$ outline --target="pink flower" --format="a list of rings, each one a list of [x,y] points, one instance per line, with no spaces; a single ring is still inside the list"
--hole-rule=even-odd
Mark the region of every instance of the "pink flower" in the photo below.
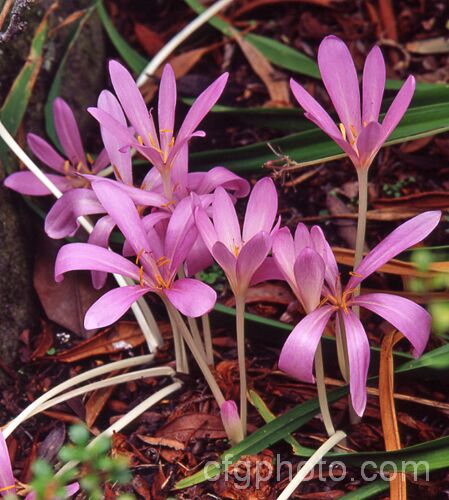
[[[112,84],[122,107],[133,129],[132,131],[116,117],[100,108],[89,108],[89,112],[100,122],[101,126],[110,131],[122,146],[132,146],[148,159],[160,172],[163,180],[166,196],[171,199],[171,189],[170,184],[183,186],[187,185],[187,162],[188,142],[192,137],[197,136],[203,137],[205,132],[197,130],[198,125],[217,101],[226,85],[228,74],[223,74],[204,91],[194,102],[188,112],[175,138],[174,131],[174,124],[177,94],[175,76],[170,65],[165,66],[161,80],[158,104],[158,130],[141,94],[131,74],[119,62],[111,61],[109,68]]]
[[[271,248],[271,238],[278,205],[276,189],[273,182],[270,178],[264,178],[256,183],[249,198],[242,231],[241,231],[235,208],[231,198],[221,186],[216,189],[212,207],[212,223],[203,207],[195,208],[195,219],[198,230],[207,248],[224,271],[235,295],[241,295],[245,293],[255,273],[265,260]]]
[[[242,441],[244,437],[242,427],[242,425],[236,403],[232,400],[228,400],[223,403],[222,404],[220,409],[221,413],[222,422],[227,435],[232,445],[235,445]]]
[[[74,270],[87,270],[120,274],[136,281],[138,285],[121,287],[106,293],[86,312],[85,327],[89,329],[103,327],[111,324],[122,316],[134,302],[147,293],[152,293],[165,296],[175,308],[187,316],[196,317],[209,312],[215,304],[216,294],[214,290],[202,282],[192,279],[176,279],[177,273],[197,237],[190,205],[191,199],[186,199],[177,206],[168,223],[166,231],[163,236],[149,226],[145,227],[131,198],[118,187],[103,180],[97,180],[92,186],[96,196],[111,218],[121,231],[137,256],[135,264],[124,257],[104,248],[88,243],[75,243],[66,245],[59,251],[55,266],[55,280],[61,282],[63,273]]]
[[[273,238],[273,260],[278,271],[266,276],[269,279],[283,279],[287,282],[307,314],[312,311],[319,305],[321,297],[326,273],[329,279],[338,273],[332,251],[320,227],[314,225],[309,232],[305,224],[298,224],[293,239],[289,229],[285,227],[279,230]]]
[[[379,47],[375,46],[368,55],[364,66],[362,87],[363,93],[362,107],[357,73],[350,53],[344,42],[334,36],[328,36],[321,42],[318,53],[318,64],[324,84],[341,122],[338,127],[326,111],[303,87],[293,80],[290,81],[293,94],[305,111],[305,116],[319,127],[337,143],[351,159],[356,168],[369,168],[376,154],[396,127],[407,110],[415,90],[415,80],[413,76],[409,76],[397,95],[381,123],[379,123],[379,116],[385,83],[385,63]]]
[[[430,334],[431,317],[426,310],[413,302],[400,296],[383,293],[373,293],[354,296],[354,292],[360,283],[387,262],[403,251],[424,239],[437,225],[442,212],[434,211],[421,214],[402,224],[382,241],[362,260],[344,288],[341,283],[336,262],[332,253],[325,252],[325,259],[310,261],[311,268],[303,270],[304,284],[312,290],[317,290],[325,280],[323,291],[324,300],[320,306],[304,317],[293,330],[283,347],[279,361],[279,368],[302,381],[314,382],[312,371],[314,356],[322,334],[329,320],[337,314],[344,324],[346,332],[350,372],[350,389],[353,406],[358,415],[362,416],[366,405],[366,382],[370,357],[369,343],[363,326],[352,310],[353,305],[363,307],[381,316],[401,332],[414,347],[414,354],[417,358],[423,353]],[[281,243],[278,239],[277,245],[286,247],[276,249],[275,254],[282,253],[285,258],[291,258],[292,248],[286,237]]]
[[[47,175],[58,188],[63,192],[88,184],[78,173],[98,173],[110,163],[105,150],[100,153],[95,162],[91,160],[89,155],[86,157],[79,130],[72,111],[66,102],[60,98],[56,98],[53,104],[53,111],[56,133],[65,154],[65,158],[58,153],[48,142],[36,135],[31,133],[27,135],[28,145],[37,158],[50,168],[57,173]],[[51,194],[48,190],[30,171],[12,173],[5,181],[6,186],[24,195],[39,196],[45,196]]]

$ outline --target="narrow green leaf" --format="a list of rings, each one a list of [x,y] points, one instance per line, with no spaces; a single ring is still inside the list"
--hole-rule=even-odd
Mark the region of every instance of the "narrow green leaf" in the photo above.
[[[103,26],[111,41],[117,51],[132,71],[138,76],[144,69],[148,61],[129,45],[116,29],[106,10],[106,9],[102,0],[98,0],[96,4],[96,8]]]
[[[41,64],[41,59],[45,41],[47,37],[48,27],[47,19],[45,17],[37,28],[32,41],[30,52],[26,61],[11,87],[0,111],[0,119],[11,134],[15,136],[26,112],[32,92]],[[0,157],[7,171],[11,170],[8,153],[8,148],[2,140],[0,146]]]
[[[305,402],[299,405],[257,430],[238,444],[228,450],[221,456],[220,461],[177,483],[175,488],[180,489],[192,486],[214,477],[223,470],[225,466],[234,463],[243,455],[252,455],[256,454],[277,442],[285,438],[285,436],[296,430],[309,421],[315,415],[319,408],[318,400],[314,399]],[[328,399],[330,403],[342,397],[347,393],[347,387],[328,392]]]
[[[225,21],[217,17],[212,17],[209,21],[210,24],[227,36],[232,36],[233,31],[241,34],[244,38],[261,52],[269,61],[278,66],[292,71],[296,71],[304,75],[319,79],[320,75],[317,64],[311,59],[297,50],[293,49],[274,39],[251,33],[246,34],[238,32],[238,30]],[[185,0],[188,5],[198,14],[202,13],[206,9],[196,0]]]
[[[261,397],[254,390],[250,390],[249,393],[251,402],[255,406],[259,413],[266,423],[272,422],[276,417],[269,409]],[[303,448],[297,440],[289,433],[284,439],[287,443],[291,445],[294,454],[299,454],[304,451]]]
[[[320,130],[316,128],[270,141],[271,146],[298,163],[314,164],[321,163],[344,157],[345,156],[337,145]],[[410,108],[404,118],[384,146],[405,142],[426,136],[439,134],[449,130],[449,105],[446,101],[438,104]],[[252,145],[238,148],[218,150],[192,154],[192,168],[196,170],[206,170],[221,162],[232,170],[238,172],[250,171],[259,169],[268,161],[275,158],[266,143],[257,143]]]

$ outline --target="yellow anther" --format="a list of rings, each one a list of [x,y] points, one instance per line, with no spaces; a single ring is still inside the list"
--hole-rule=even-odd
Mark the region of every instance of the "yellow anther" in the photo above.
[[[349,274],[350,276],[360,278],[364,278],[362,277],[364,276],[359,273],[354,272],[350,271]]]
[[[157,276],[156,274],[156,278],[157,284],[158,284],[160,288],[168,288],[169,286],[169,284],[165,282],[165,281],[159,273]]]
[[[150,142],[151,147],[161,154],[163,154],[162,150],[158,147],[154,139],[150,133],[148,133],[148,135]]]
[[[142,136],[138,135],[137,136],[138,143],[142,146],[143,145],[143,141]]]
[[[76,171],[79,172],[82,170],[83,166],[82,162],[79,161],[76,166]]]
[[[138,265],[140,260],[142,256],[145,251],[143,247],[139,252],[136,257],[136,258],[135,262],[137,266]]]
[[[142,265],[139,270],[139,282],[141,287],[144,287],[144,278],[143,276],[144,270]]]
[[[166,208],[172,205],[174,205],[177,203],[175,202],[177,201],[171,200],[165,204],[162,205],[163,208]]]
[[[346,137],[347,137],[345,126],[344,127],[343,123],[339,123],[339,128],[341,132],[343,139],[344,140],[346,141]]]
[[[173,136],[170,141],[169,146],[171,148],[172,148],[175,142],[175,137]]]
[[[327,303],[329,301],[329,297],[326,297],[322,299],[318,307],[320,307]]]
[[[64,168],[63,166],[65,174],[68,175],[69,173],[70,167],[70,163],[67,159],[65,162],[64,160]]]
[[[325,298],[333,304],[333,305],[337,306],[338,304],[338,302],[337,298],[331,295]]]
[[[16,488],[16,485],[10,485],[0,488],[0,492],[6,491]]]
[[[160,129],[160,132],[163,133],[173,133],[173,130],[169,129]]]
[[[158,267],[161,267],[169,263],[170,263],[170,259],[164,256],[163,256],[159,258],[156,263]]]
[[[123,182],[123,179],[118,169],[115,165],[112,165],[113,170],[116,177],[116,178],[122,182]]]
[[[86,155],[87,159],[88,162],[92,165],[94,162],[94,160],[91,154],[87,153]]]
[[[357,138],[358,135],[356,130],[354,126],[354,125],[351,124],[350,127],[351,132],[354,138]]]
[[[240,250],[240,248],[236,245],[234,244],[233,252],[236,257],[238,257]]]

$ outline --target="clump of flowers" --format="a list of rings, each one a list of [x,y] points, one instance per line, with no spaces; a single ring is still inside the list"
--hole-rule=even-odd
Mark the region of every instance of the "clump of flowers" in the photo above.
[[[30,134],[27,140],[36,157],[59,174],[50,177],[64,193],[51,209],[46,219],[46,232],[54,239],[76,234],[79,216],[94,216],[94,228],[87,243],[70,243],[61,248],[55,263],[55,279],[60,282],[68,271],[90,270],[95,288],[103,287],[108,273],[125,277],[130,283],[107,292],[87,311],[84,327],[90,329],[108,326],[124,315],[135,302],[151,292],[165,304],[172,326],[178,370],[188,371],[185,344],[203,373],[220,408],[223,425],[233,445],[245,438],[247,424],[247,387],[244,324],[245,298],[250,285],[271,279],[281,279],[289,284],[305,315],[289,336],[280,355],[279,368],[301,381],[314,382],[314,362],[322,415],[329,435],[335,433],[327,405],[320,339],[325,328],[335,319],[334,327],[345,378],[349,383],[352,403],[357,415],[363,415],[366,405],[366,384],[370,358],[369,342],[357,310],[362,307],[382,317],[403,333],[412,345],[416,356],[422,355],[429,337],[431,325],[430,315],[420,306],[398,295],[379,293],[360,294],[360,284],[392,258],[426,238],[438,224],[441,214],[436,211],[422,213],[398,227],[362,259],[366,216],[366,192],[367,172],[375,156],[405,113],[412,97],[415,85],[413,77],[408,78],[380,124],[379,117],[385,82],[385,65],[379,49],[375,47],[368,55],[363,74],[363,97],[361,105],[357,74],[347,47],[337,37],[327,37],[320,46],[318,60],[324,83],[341,122],[337,126],[322,106],[297,83],[291,82],[292,91],[310,119],[332,138],[349,156],[357,169],[360,183],[359,225],[354,270],[344,286],[332,250],[321,228],[298,224],[293,238],[289,228],[279,226],[277,189],[271,178],[261,178],[250,191],[248,182],[220,165],[206,172],[189,172],[189,141],[206,134],[197,127],[220,97],[229,76],[221,75],[195,101],[175,134],[176,84],[172,68],[167,64],[161,78],[156,123],[130,73],[119,62],[111,61],[109,71],[115,94],[105,90],[100,94],[97,106],[88,110],[99,123],[104,149],[93,163],[84,152],[79,132],[69,107],[59,98],[54,105],[56,131],[65,153],[66,159],[42,139]],[[217,301],[217,292],[194,276],[214,262],[222,268],[236,300],[236,324],[240,385],[240,405],[226,399],[210,368],[214,361],[208,315]],[[9,176],[6,185],[24,194],[48,195],[26,171]],[[132,159],[135,150],[148,162],[142,183],[135,184]],[[235,206],[237,199],[249,195],[242,230]],[[123,237],[121,254],[109,248],[110,236],[117,228]],[[4,482],[11,483],[11,473],[8,469]],[[201,332],[195,319],[200,317],[203,327]]]

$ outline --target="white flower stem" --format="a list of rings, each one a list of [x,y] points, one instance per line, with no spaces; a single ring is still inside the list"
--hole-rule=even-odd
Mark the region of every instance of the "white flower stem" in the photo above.
[[[211,18],[230,4],[234,0],[219,0],[203,12],[198,16],[171,39],[153,58],[145,68],[137,80],[137,85],[140,87],[145,84],[149,77],[153,75],[159,67],[181,43]]]
[[[56,397],[44,403],[35,410],[30,416],[30,417],[42,412],[49,408],[73,398],[96,390],[131,381],[152,377],[175,377],[175,371],[171,368],[167,366],[162,366],[160,367],[154,367],[123,374],[106,379],[91,383]]]
[[[184,341],[179,331],[176,320],[173,316],[172,312],[170,308],[166,308],[169,318],[172,330],[175,353],[176,366],[177,372],[187,374],[189,373],[189,368],[186,350]]]
[[[315,354],[315,371],[318,397],[321,413],[326,431],[329,437],[335,434],[335,429],[333,425],[328,402],[325,382],[324,365],[323,360],[322,347],[321,342],[318,345],[317,350]]]
[[[354,271],[362,260],[365,244],[366,225],[367,217],[368,193],[368,169],[364,168],[365,169],[357,169],[358,181],[358,194],[359,198],[358,203],[358,217],[357,228],[356,243],[354,263]]]
[[[276,500],[288,500],[301,483],[325,455],[335,446],[347,436],[343,431],[336,431],[327,441],[322,444],[300,469],[297,474]]]
[[[183,338],[191,352],[211,390],[213,395],[216,400],[219,407],[224,403],[225,399],[212,373],[203,356],[199,350],[193,338],[191,333],[187,327],[179,312],[171,305],[167,299],[163,298],[163,300],[168,310],[175,320],[178,328]]]
[[[115,433],[120,431],[147,410],[168,396],[182,387],[181,381],[177,381],[172,384],[158,391],[154,394],[135,407],[129,412],[118,420],[108,428],[93,439],[88,445],[89,448],[95,444],[99,439],[105,436],[110,437]],[[65,464],[56,474],[57,477],[76,466],[80,462],[72,461]]]
[[[205,343],[206,359],[209,366],[214,366],[214,359],[212,339],[211,328],[209,314],[206,314],[201,317],[203,331],[204,345]]]
[[[247,386],[246,367],[245,344],[245,327],[244,323],[245,305],[245,298],[244,294],[235,294],[236,308],[236,324],[237,346],[238,361],[240,382],[240,415],[243,431],[243,435],[246,436],[247,432]]]
[[[67,380],[51,389],[33,402],[28,406],[16,417],[6,425],[2,432],[5,439],[20,425],[42,405],[46,402],[62,393],[64,391],[85,381],[116,370],[128,368],[152,362],[154,359],[154,355],[144,355],[107,364],[87,371]]]
[[[37,178],[49,191],[58,200],[63,194],[59,189],[37,165],[33,162],[8,131],[1,121],[0,123],[0,136],[11,150],[17,157]],[[141,298],[131,306],[133,312],[147,342],[150,352],[155,352],[153,351],[162,344],[162,338],[158,326],[150,309],[143,298]],[[88,218],[81,216],[77,220],[89,235],[93,229],[93,225]],[[113,274],[119,286],[127,286],[133,282],[129,279],[117,274]]]

